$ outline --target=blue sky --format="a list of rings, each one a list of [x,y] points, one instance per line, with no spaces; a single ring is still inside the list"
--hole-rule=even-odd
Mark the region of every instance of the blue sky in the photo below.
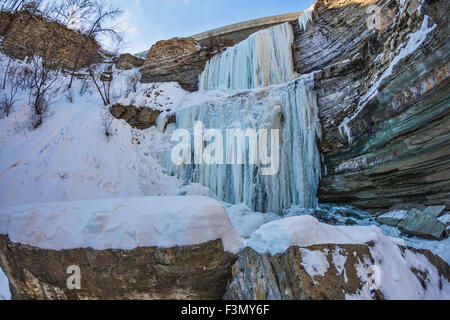
[[[124,11],[120,21],[120,27],[125,34],[127,46],[123,51],[134,53],[147,50],[157,41],[178,37],[188,36],[214,28],[251,19],[305,10],[313,4],[316,0],[115,0]]]

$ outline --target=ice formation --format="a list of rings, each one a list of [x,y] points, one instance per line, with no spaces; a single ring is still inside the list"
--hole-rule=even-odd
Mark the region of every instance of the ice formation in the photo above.
[[[204,71],[199,78],[199,86],[201,90],[220,89],[242,90],[263,87],[275,84],[282,84],[294,79],[296,75],[292,62],[292,45],[294,37],[292,27],[288,22],[277,26],[260,31],[255,33],[245,40],[233,47],[229,48],[221,54],[213,57],[207,64]]]
[[[9,300],[11,299],[11,295],[9,287],[9,283],[8,279],[4,273],[1,267],[0,268],[0,301],[3,300]]]
[[[312,20],[312,16],[315,6],[315,4],[314,3],[311,7],[306,10],[299,16],[298,20],[300,28],[300,30],[301,30],[305,31],[307,27],[311,22]]]
[[[192,131],[195,121],[201,121],[205,127],[223,130],[233,128],[244,130],[251,128],[257,130],[263,128],[280,130],[280,164],[278,174],[269,176],[261,174],[262,166],[249,164],[249,142],[237,157],[248,160],[243,164],[216,164],[212,165],[198,164],[175,166],[168,155],[166,159],[166,165],[172,173],[184,178],[186,182],[199,182],[208,187],[217,194],[218,199],[235,204],[244,203],[254,211],[280,213],[294,203],[306,207],[316,207],[318,203],[316,194],[321,172],[321,159],[317,144],[321,131],[318,115],[316,97],[313,90],[313,75],[305,75],[296,80],[281,86],[274,86],[237,94],[184,109],[177,114],[177,128]],[[229,150],[236,141],[233,139],[223,139],[224,150]]]

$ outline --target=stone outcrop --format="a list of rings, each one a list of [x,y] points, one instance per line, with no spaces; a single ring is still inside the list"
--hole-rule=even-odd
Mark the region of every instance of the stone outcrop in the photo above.
[[[156,125],[156,121],[162,111],[149,108],[130,106],[124,106],[120,104],[115,104],[110,108],[110,112],[115,118],[124,120],[134,128],[142,130],[147,129],[151,127]]]
[[[267,254],[260,254],[249,248],[245,248],[240,254],[239,258],[233,268],[233,279],[229,286],[224,299],[267,300],[342,300],[357,297],[365,291],[365,298],[377,299],[385,299],[382,288],[388,284],[376,280],[372,281],[366,281],[377,271],[373,267],[375,260],[370,251],[371,243],[364,245],[338,245],[332,244],[316,245],[304,248],[292,247],[282,254],[273,255]],[[450,267],[444,261],[427,250],[419,251],[411,248],[401,247],[402,255],[415,254],[421,255],[431,263],[432,268],[436,268],[442,284],[450,279]],[[422,285],[424,291],[432,290],[429,280],[430,271],[424,265],[422,271],[412,267],[409,271]],[[320,266],[303,263],[307,254],[318,251],[328,265],[326,269],[320,270]],[[441,290],[449,290],[441,285]],[[363,275],[363,271],[368,274]]]
[[[319,186],[319,200],[325,203],[348,203],[361,208],[374,209],[385,209],[400,203],[416,202],[428,205],[450,205],[450,166],[448,151],[450,143],[449,62],[450,42],[448,38],[449,17],[444,13],[450,10],[449,1],[405,0],[403,6],[396,0],[348,0],[336,1],[320,0],[316,3],[311,24],[303,31],[298,24],[294,23],[295,33],[294,56],[296,70],[302,74],[314,72],[323,137],[319,147],[324,156],[324,175]]]
[[[415,236],[433,239],[436,240],[441,240],[445,235],[446,225],[443,223],[416,209],[412,209],[408,214],[407,217],[398,224],[399,229],[404,232],[410,235]]]
[[[55,251],[10,242],[7,236],[0,236],[0,265],[9,279],[12,299],[25,300],[29,299],[46,300],[103,300],[204,299],[221,299],[231,276],[231,268],[237,257],[224,251],[221,240],[213,241],[198,245],[161,249],[154,247],[139,248],[132,250],[108,250],[98,251],[91,249],[79,249]],[[72,265],[79,266],[81,277],[81,289],[68,290],[67,281],[70,276],[67,272],[67,268]]]
[[[143,66],[145,60],[141,58],[135,56],[131,54],[121,54],[118,59],[117,63],[116,64],[116,69],[121,70],[128,70],[139,67]]]
[[[0,34],[3,38],[1,45],[1,50],[6,54],[16,59],[22,60],[35,54],[52,59],[60,60],[65,68],[73,68],[76,55],[80,52],[80,47],[84,48],[81,52],[77,67],[79,69],[86,67],[92,63],[101,61],[100,48],[96,41],[66,27],[58,22],[50,21],[39,15],[31,13],[27,11],[23,11],[16,13],[0,12]]]
[[[157,42],[150,50],[147,55],[145,62],[141,70],[142,75],[141,82],[145,83],[158,82],[166,82],[177,81],[185,90],[194,91],[198,90],[198,77],[203,70],[208,60],[211,57],[209,49],[202,49],[196,40],[192,38],[174,38],[169,40]]]

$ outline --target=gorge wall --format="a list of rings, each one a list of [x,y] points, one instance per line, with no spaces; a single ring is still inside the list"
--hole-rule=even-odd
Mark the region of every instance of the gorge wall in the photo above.
[[[449,3],[444,1],[379,1],[320,1],[316,3],[311,23],[305,32],[295,25],[294,60],[298,73],[314,72],[323,137],[320,148],[324,158],[324,176],[320,182],[319,196],[320,202],[335,203],[347,203],[364,208],[386,208],[399,203],[418,202],[426,204],[449,204],[450,176],[448,153],[449,147],[449,62],[448,17]]]
[[[293,30],[292,54],[295,71],[300,75],[310,74],[313,79],[322,134],[319,147],[322,158],[322,177],[318,190],[319,203],[345,203],[368,209],[386,209],[400,203],[422,203],[426,205],[450,205],[449,116],[449,22],[446,14],[449,10],[449,3],[444,1],[418,0],[342,0],[338,1],[320,0],[298,20],[291,23]],[[241,90],[252,88],[251,80],[234,79],[237,70],[227,71],[227,63],[237,65],[249,57],[239,57],[238,48],[253,42],[251,37],[238,45],[225,51],[221,56],[230,55],[229,61],[216,55],[208,63],[199,81],[201,90],[221,87],[220,83],[230,85],[230,89]],[[194,70],[188,64],[175,59],[176,67]],[[288,76],[281,81],[263,83],[259,86],[285,82],[293,77]],[[254,67],[241,65],[241,72]],[[281,54],[289,60],[290,52]],[[277,49],[283,48],[282,44],[276,44]],[[261,61],[261,68],[268,67]],[[260,38],[265,33],[258,32]]]

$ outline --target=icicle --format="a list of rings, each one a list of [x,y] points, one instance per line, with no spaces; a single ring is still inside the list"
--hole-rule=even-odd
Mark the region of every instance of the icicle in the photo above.
[[[305,31],[307,27],[312,21],[312,16],[315,6],[315,4],[314,3],[311,7],[304,11],[302,15],[299,16],[298,21],[300,26],[300,30],[302,31]]]
[[[294,37],[292,27],[289,23],[284,23],[258,32],[253,34],[247,39],[233,47],[229,48],[221,54],[215,56],[207,63],[203,72],[199,77],[199,84],[200,90],[220,89],[243,90],[263,87],[275,84],[282,84],[294,79],[296,76],[293,65],[292,50],[292,45]]]

